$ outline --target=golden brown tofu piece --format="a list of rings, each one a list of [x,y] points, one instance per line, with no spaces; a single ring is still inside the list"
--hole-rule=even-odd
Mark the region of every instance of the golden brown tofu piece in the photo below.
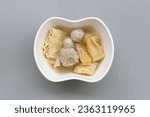
[[[104,58],[105,55],[104,55],[102,47],[100,44],[100,42],[97,35],[96,34],[92,34],[94,35],[89,35],[91,36],[87,37],[86,42],[87,46],[87,50],[91,57],[94,62],[97,61],[98,61]]]
[[[58,54],[54,64],[54,68],[61,66],[60,65],[59,54]]]
[[[54,64],[55,63],[55,59],[47,59],[47,62],[50,64]]]
[[[92,60],[88,53],[87,52],[87,51],[81,44],[77,43],[75,45],[77,51],[79,55],[80,60],[83,65],[91,65]]]
[[[98,63],[92,63],[92,64],[87,66],[80,64],[76,66],[75,65],[74,71],[75,73],[87,75],[93,75],[95,73]]]
[[[49,31],[48,37],[47,38],[44,44],[43,51],[47,59],[48,58],[56,59],[57,56],[60,49],[62,48],[63,40],[65,36],[65,34],[62,30],[54,28],[51,28]]]

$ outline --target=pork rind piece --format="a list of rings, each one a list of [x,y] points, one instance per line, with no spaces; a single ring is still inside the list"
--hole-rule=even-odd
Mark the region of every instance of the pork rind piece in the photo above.
[[[74,72],[76,73],[86,75],[93,75],[95,73],[98,63],[94,62],[96,63],[92,63],[91,65],[87,66],[80,64],[76,66],[75,65]]]
[[[75,45],[77,51],[79,55],[80,60],[83,65],[91,65],[92,60],[90,56],[88,54],[86,50],[81,44],[77,43]]]
[[[65,38],[65,33],[59,29],[53,28],[52,27],[49,31],[48,37],[47,38],[44,44],[43,50],[43,54],[44,53],[46,58],[56,59],[59,51],[62,47],[64,36]]]
[[[102,47],[103,46],[99,44],[101,44],[100,40],[99,40],[97,35],[95,34],[91,34],[93,35],[88,36],[86,40],[87,48],[87,50],[91,57],[94,62],[97,61],[98,61],[104,58],[105,55],[104,54]]]

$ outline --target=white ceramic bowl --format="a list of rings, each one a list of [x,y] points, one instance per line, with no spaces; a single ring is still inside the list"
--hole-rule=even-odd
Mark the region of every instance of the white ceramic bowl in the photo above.
[[[109,30],[102,20],[99,19],[95,17],[90,17],[77,20],[71,20],[58,17],[53,17],[48,19],[41,25],[41,26],[38,31],[35,38],[34,45],[34,55],[36,63],[41,73],[49,80],[54,82],[58,82],[75,79],[75,80],[79,80],[87,82],[95,82],[99,81],[104,78],[105,74],[106,75],[110,68],[113,60],[114,54],[114,47],[113,40],[111,34]],[[92,76],[86,76],[73,73],[69,72],[70,73],[59,73],[54,71],[48,64],[42,52],[42,47],[46,38],[47,33],[51,26],[52,27],[56,27],[58,26],[65,26],[71,28],[76,28],[81,27],[90,26],[95,29],[97,33],[101,36],[104,48],[105,56],[104,60],[102,62],[98,67],[94,75]]]

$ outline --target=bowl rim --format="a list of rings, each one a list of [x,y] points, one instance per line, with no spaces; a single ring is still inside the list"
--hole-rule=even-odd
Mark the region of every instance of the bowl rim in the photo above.
[[[37,32],[34,40],[33,51],[35,62],[39,70],[46,79],[53,82],[61,82],[71,80],[78,80],[86,82],[88,82],[92,83],[97,82],[103,79],[106,75],[110,69],[111,66],[114,58],[114,45],[113,38],[110,32],[110,31],[104,22],[100,19],[96,17],[87,17],[79,19],[75,19],[75,20],[59,17],[51,17],[47,19],[42,23]],[[103,25],[107,32],[110,38],[111,45],[112,55],[108,66],[101,77],[99,77],[96,79],[88,80],[90,79],[83,79],[82,77],[78,76],[79,77],[75,76],[68,76],[64,78],[66,79],[59,80],[55,80],[51,79],[48,77],[47,76],[42,69],[39,64],[36,51],[37,39],[38,35],[40,31],[47,22],[51,20],[55,20],[56,19],[62,20],[64,21],[74,23],[80,22],[88,20],[96,20],[98,21]]]

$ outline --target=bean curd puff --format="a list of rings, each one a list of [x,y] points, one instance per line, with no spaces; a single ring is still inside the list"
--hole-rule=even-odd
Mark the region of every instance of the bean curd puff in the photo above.
[[[75,49],[73,48],[65,48],[61,49],[60,54],[60,56],[59,60],[60,58],[60,63],[62,63],[62,67],[63,66],[67,67],[72,66],[79,62],[79,56]]]
[[[72,39],[68,37],[66,37],[63,42],[63,47],[66,48],[71,48],[72,47],[73,48],[74,47],[74,43]]]
[[[76,30],[72,30],[70,35],[72,40],[75,42],[82,42],[80,41],[84,38],[85,32],[81,29],[74,29]]]

